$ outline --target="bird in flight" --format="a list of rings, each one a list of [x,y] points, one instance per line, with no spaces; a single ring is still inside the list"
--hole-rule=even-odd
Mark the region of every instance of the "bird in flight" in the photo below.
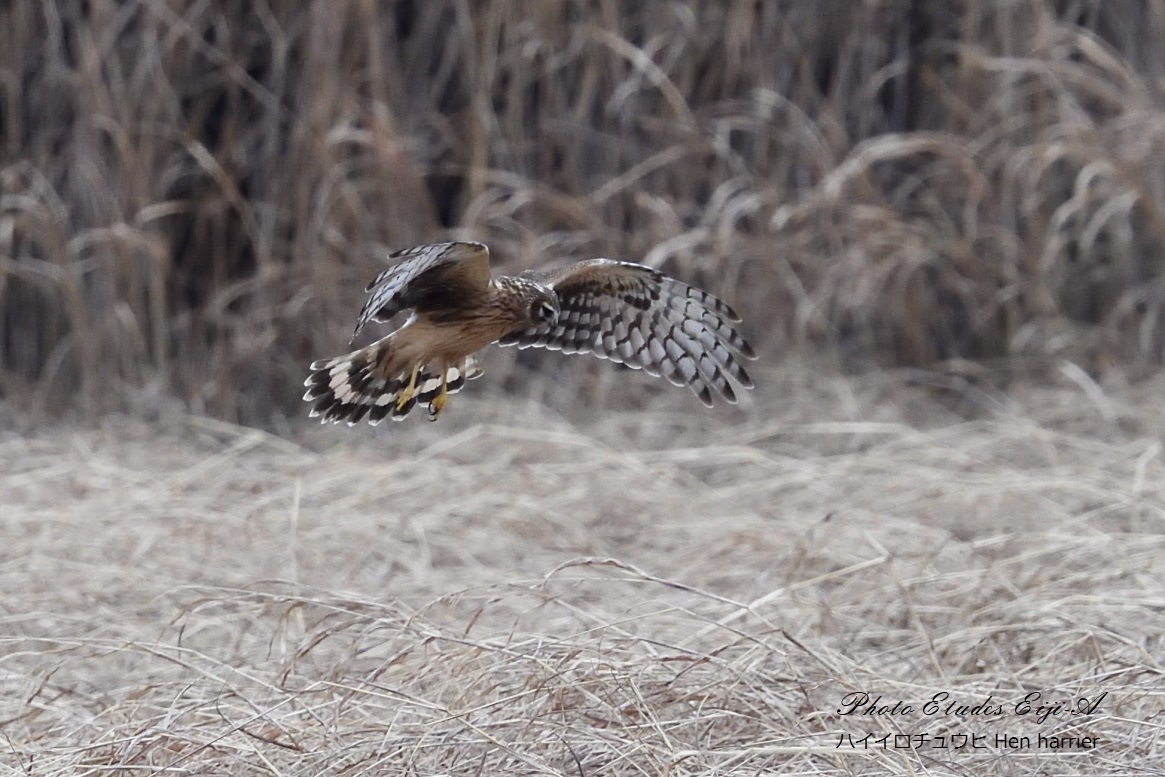
[[[386,322],[402,311],[412,310],[407,322],[380,340],[344,355],[312,362],[303,400],[313,403],[309,416],[352,425],[367,417],[373,425],[387,417],[401,421],[419,402],[428,404],[429,420],[437,420],[450,395],[483,373],[473,355],[488,344],[545,348],[570,353],[591,353],[688,387],[710,408],[715,393],[731,404],[737,402],[730,378],[745,389],[754,385],[738,359],[755,359],[755,353],[734,326],[741,318],[719,298],[647,266],[599,258],[513,276],[491,276],[488,247],[477,242],[450,242],[413,247],[389,255],[396,262],[368,285],[369,296],[359,314],[352,341],[369,321]]]

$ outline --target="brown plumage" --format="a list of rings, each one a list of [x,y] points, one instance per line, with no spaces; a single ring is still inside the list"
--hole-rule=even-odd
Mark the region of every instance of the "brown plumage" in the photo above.
[[[370,294],[358,317],[353,339],[369,321],[385,322],[406,309],[413,312],[404,325],[379,341],[346,355],[312,363],[304,400],[314,403],[310,414],[326,421],[346,421],[352,425],[367,416],[373,425],[389,416],[399,421],[419,402],[428,402],[431,420],[437,419],[449,395],[482,373],[472,355],[490,343],[545,348],[571,353],[591,352],[691,388],[705,405],[712,406],[713,391],[729,402],[737,401],[729,377],[747,389],[754,385],[737,358],[756,358],[752,349],[732,324],[741,320],[729,306],[713,296],[646,266],[603,259],[589,260],[554,269],[491,278],[488,248],[480,243],[456,242],[414,247],[389,256],[401,261],[380,274],[367,288]]]

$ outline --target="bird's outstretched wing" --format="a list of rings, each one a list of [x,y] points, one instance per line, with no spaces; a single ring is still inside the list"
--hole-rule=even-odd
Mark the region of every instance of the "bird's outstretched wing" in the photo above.
[[[605,259],[594,259],[551,270],[527,272],[523,275],[552,288],[560,299],[560,317],[555,325],[544,324],[514,332],[500,339],[498,344],[546,348],[571,353],[591,353],[667,379],[675,385],[688,385],[704,404],[711,407],[713,390],[732,404],[737,398],[726,374],[747,389],[754,385],[737,358],[755,359],[755,352],[733,325],[741,318],[725,303],[709,293],[642,265]]]
[[[438,314],[443,310],[461,308],[486,294],[490,280],[489,251],[484,244],[473,242],[450,242],[418,246],[393,253],[388,258],[399,262],[380,273],[366,288],[369,296],[359,314],[352,341],[369,321],[385,322],[404,309],[414,308],[418,313]]]

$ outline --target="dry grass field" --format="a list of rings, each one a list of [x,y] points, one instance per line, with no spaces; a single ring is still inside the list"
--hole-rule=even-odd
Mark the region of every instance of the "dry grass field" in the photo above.
[[[651,413],[618,412],[575,424],[528,403],[483,402],[462,394],[437,424],[304,428],[289,438],[173,412],[149,423],[116,415],[80,428],[65,423],[0,438],[5,543],[0,555],[0,728],[7,774],[553,774],[570,775],[869,774],[1144,775],[1165,764],[1165,484],[1163,381],[1104,393],[1066,377],[1053,386],[1017,386],[978,420],[960,421],[901,376],[823,379],[792,369],[764,374],[768,395],[740,412],[693,412],[685,395]],[[1015,706],[1036,690],[1050,703],[1103,698],[1091,715],[1018,713]],[[915,709],[900,716],[838,715],[844,696],[861,692]],[[944,691],[961,704],[1001,706],[994,716],[924,714],[925,703]],[[1060,752],[1039,746],[1038,737],[1094,737],[1091,749]],[[995,736],[1028,737],[1031,747],[1000,745]]]
[[[0,4],[0,776],[173,775],[1165,775],[1165,2],[1161,0],[303,0],[11,0]],[[739,310],[760,357],[741,405],[706,410],[686,392],[597,360],[498,350],[485,356],[486,376],[453,399],[440,420],[351,429],[308,425],[300,395],[307,363],[343,349],[365,286],[391,250],[447,237],[487,241],[502,271],[600,255],[645,262],[717,293]]]

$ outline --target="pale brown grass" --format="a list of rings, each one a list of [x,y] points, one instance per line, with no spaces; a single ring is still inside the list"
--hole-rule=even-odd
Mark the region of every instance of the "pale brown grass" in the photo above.
[[[1155,369],[1165,352],[1165,56],[1165,6],[1141,0],[963,0],[959,3],[829,0],[794,2],[502,0],[218,4],[188,0],[16,1],[0,5],[0,392],[52,410],[69,403],[128,409],[140,388],[181,396],[195,411],[266,426],[295,405],[305,364],[341,348],[366,284],[392,249],[452,236],[489,242],[504,270],[599,255],[648,262],[716,291],[739,309],[763,355],[831,348],[850,369],[1022,356],[1047,367],[1066,357],[1096,377],[1111,369]]]
[[[119,416],[77,429],[64,425],[0,437],[3,548],[0,552],[0,764],[10,774],[432,774],[1147,774],[1163,764],[1161,711],[1165,697],[1165,513],[1162,382],[1105,390],[1070,370],[1054,387],[1020,385],[973,421],[960,421],[898,375],[809,379],[797,370],[763,375],[771,391],[741,412],[692,413],[679,391],[647,414],[618,413],[570,422],[532,405],[483,401],[472,391],[457,397],[439,424],[398,424],[387,429],[303,428],[286,438],[165,410],[154,424]],[[835,714],[843,694],[857,690],[918,705],[942,690],[974,704],[990,696],[1008,710],[999,718],[856,719]],[[837,749],[840,736],[985,734],[987,750]],[[1092,718],[1054,716],[1041,724],[1010,710],[1033,689],[1055,699],[1109,693]],[[1024,754],[994,747],[995,734],[1099,736],[1098,749],[1083,755]]]

